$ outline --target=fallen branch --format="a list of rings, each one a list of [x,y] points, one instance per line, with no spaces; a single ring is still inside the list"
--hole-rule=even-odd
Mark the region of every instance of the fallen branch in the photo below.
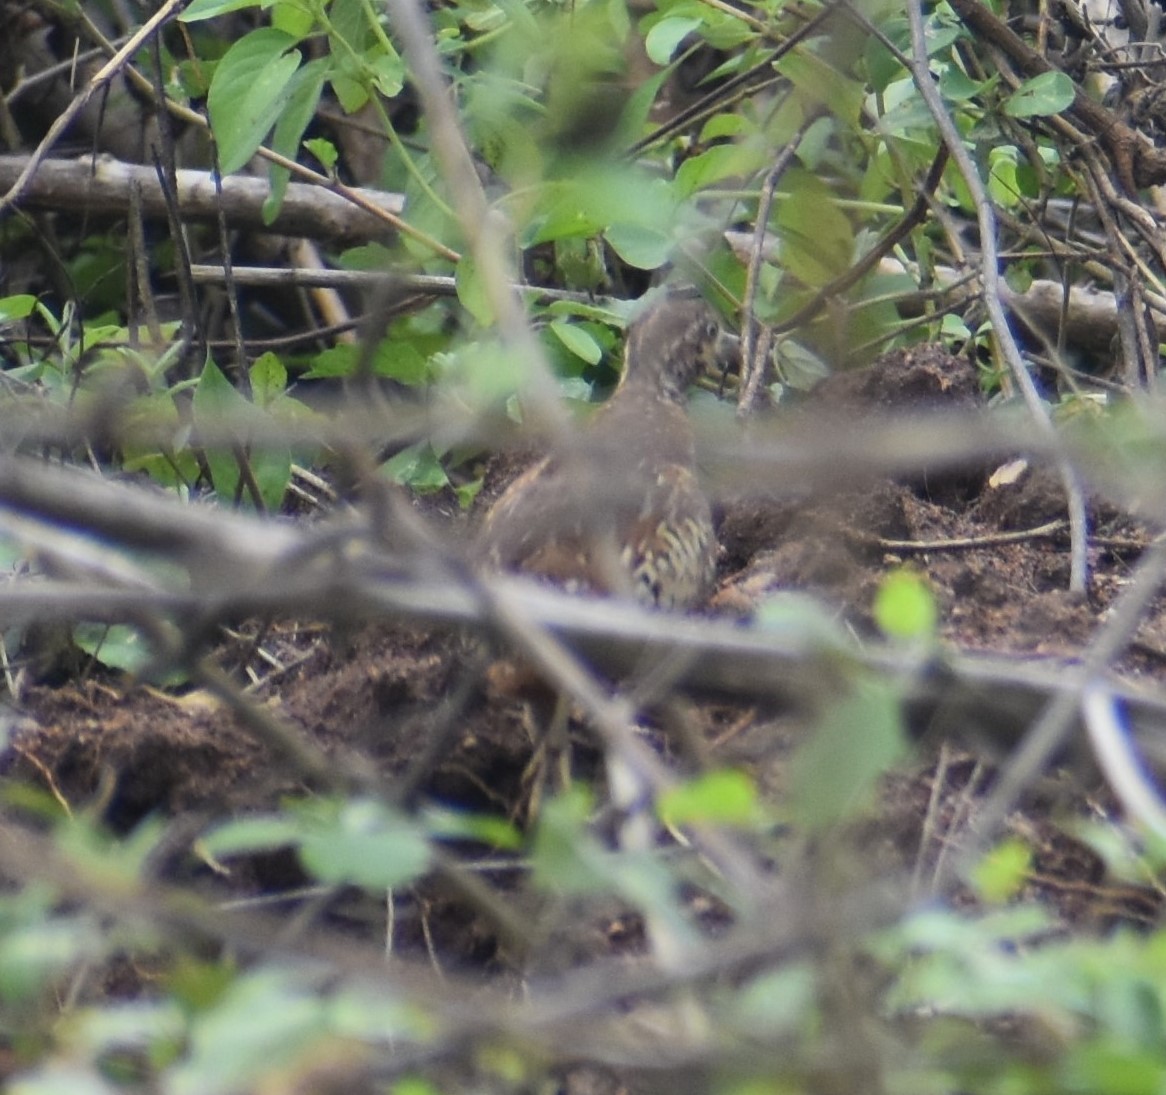
[[[210,171],[178,170],[177,208],[182,219],[214,221],[220,201],[229,227],[322,239],[344,245],[384,238],[388,230],[385,222],[337,194],[312,184],[290,183],[277,218],[267,224],[262,210],[272,191],[265,179],[235,175],[221,179],[221,194]],[[53,159],[42,162],[23,188],[20,203],[22,207],[95,214],[127,215],[132,187],[140,187],[143,215],[162,218],[166,217],[166,201],[155,169],[101,157],[72,159]],[[13,186],[27,168],[28,157],[0,155],[0,192]],[[404,210],[404,198],[400,195],[358,188],[361,198],[395,216]]]

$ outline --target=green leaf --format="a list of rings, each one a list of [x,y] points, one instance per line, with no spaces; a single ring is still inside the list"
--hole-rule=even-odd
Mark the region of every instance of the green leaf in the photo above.
[[[341,343],[320,352],[312,360],[311,368],[304,374],[304,379],[324,379],[341,378],[351,376],[357,367],[361,352],[360,347],[349,343]]]
[[[311,138],[303,142],[304,148],[314,156],[329,173],[337,164],[339,156],[336,146],[329,140],[322,138]]]
[[[46,981],[87,960],[92,960],[102,952],[102,934],[94,916],[81,913],[74,917],[55,916],[40,924],[14,926],[8,923],[0,940],[0,998],[11,1003],[25,1000],[44,989]]]
[[[36,307],[37,299],[33,294],[18,294],[0,298],[0,324],[11,322],[28,317]]]
[[[310,62],[295,73],[289,85],[285,105],[275,125],[271,143],[273,150],[292,160],[296,159],[301,141],[316,112],[326,77],[328,60],[321,58]],[[264,203],[262,210],[264,223],[270,225],[278,214],[290,176],[290,170],[277,164],[270,164],[268,171],[271,193]]]
[[[587,822],[593,803],[590,793],[580,785],[546,803],[540,814],[532,848],[532,869],[534,883],[544,889],[566,893],[604,892],[609,886],[611,854],[601,847],[587,829]]]
[[[375,375],[413,386],[428,382],[431,372],[428,358],[411,342],[398,337],[390,337],[381,341],[373,352],[371,366]],[[352,344],[341,344],[320,352],[313,360],[312,367],[305,375],[306,379],[346,377],[353,375],[365,350]]]
[[[286,815],[267,814],[248,817],[228,822],[216,828],[202,838],[198,843],[214,858],[224,858],[235,855],[270,851],[295,845],[298,841],[301,829],[299,821]]]
[[[194,392],[193,405],[195,424],[205,423],[220,432],[225,421],[242,419],[250,409],[250,404],[245,400],[213,361],[208,359]],[[212,483],[221,500],[228,503],[235,499],[240,481],[240,472],[235,455],[220,446],[206,449],[206,458],[211,471]]]
[[[780,377],[792,388],[799,391],[809,391],[819,382],[832,373],[827,362],[807,347],[791,339],[783,339],[775,349],[775,359]]]
[[[1012,208],[1019,204],[1021,197],[1018,170],[1021,152],[1015,145],[998,145],[989,151],[989,165],[988,190],[993,200],[1006,208]]]
[[[251,366],[249,374],[253,397],[256,405],[263,407],[269,406],[285,393],[287,384],[287,371],[281,359],[274,353],[269,351],[261,355]]]
[[[910,569],[904,568],[889,575],[882,580],[874,601],[874,617],[879,627],[887,637],[906,640],[929,639],[935,635],[938,621],[938,610],[930,587],[925,578]]]
[[[854,251],[853,229],[848,217],[839,207],[835,196],[825,184],[805,170],[789,171],[783,181],[789,196],[778,206],[776,218],[782,237],[782,260],[786,270],[807,286],[820,287],[841,274],[849,267]]]
[[[481,326],[490,326],[494,320],[493,307],[490,300],[490,295],[473,259],[467,256],[462,258],[455,271],[455,282],[459,301]]]
[[[93,623],[83,623],[74,628],[73,640],[83,651],[107,667],[128,672],[136,672],[149,662],[152,656],[151,646],[136,628],[123,625],[109,625]]]
[[[1032,865],[1032,852],[1028,845],[1019,840],[1011,839],[1002,842],[980,859],[971,872],[971,879],[978,894],[984,901],[995,904],[1005,903],[1017,895],[1025,884]]]
[[[613,136],[614,141],[620,145],[629,145],[637,141],[642,135],[660,90],[670,73],[669,69],[664,69],[639,85],[632,93],[623,109]]]
[[[344,804],[336,818],[329,823],[319,821],[301,835],[299,851],[303,866],[322,882],[355,885],[377,890],[390,889],[415,879],[429,866],[430,848],[423,834],[406,818],[371,800],[358,800]]]
[[[644,41],[645,50],[649,58],[657,65],[667,65],[681,42],[701,25],[701,18],[670,16],[666,16],[654,25],[648,33]]]
[[[259,1091],[279,1086],[285,1076],[296,1075],[306,1067],[304,1062],[326,1036],[328,1002],[302,969],[279,965],[262,967],[240,976],[209,1011],[193,1016],[185,1054],[165,1078],[167,1095],[225,1095],[230,1092]]]
[[[686,160],[676,172],[675,189],[678,198],[685,198],[700,190],[733,177],[749,176],[767,163],[771,154],[762,141],[746,140],[739,142],[715,145],[704,152]]]
[[[1026,81],[1004,102],[1003,109],[1007,115],[1018,118],[1054,115],[1068,108],[1075,99],[1076,89],[1072,80],[1060,70],[1041,74]]]
[[[834,116],[851,126],[857,126],[866,99],[866,89],[863,84],[847,76],[819,55],[809,51],[794,51],[785,55],[774,67],[793,83],[800,93],[813,103],[827,105]]]
[[[846,820],[868,804],[882,774],[903,755],[905,739],[898,696],[890,683],[869,677],[856,677],[842,696],[830,703],[814,732],[797,751],[791,763],[790,798],[794,819],[809,829],[818,829]]]
[[[251,453],[249,459],[252,473],[264,506],[268,512],[274,513],[280,510],[291,476],[292,457],[291,450],[287,446],[272,445],[260,448]]]
[[[603,356],[603,350],[593,336],[582,327],[564,320],[553,320],[550,325],[550,329],[568,350],[589,364],[594,365],[599,363]]]
[[[268,27],[252,31],[233,45],[220,61],[215,71],[208,96],[208,113],[219,150],[220,168],[223,174],[230,174],[246,164],[276,122],[292,93],[292,80],[300,65],[301,53],[295,49],[296,39],[282,31]]]
[[[390,479],[419,493],[430,493],[442,489],[448,485],[449,479],[440,459],[426,440],[412,445],[393,456],[382,465],[382,470]]]
[[[438,807],[431,807],[424,812],[423,820],[429,834],[433,837],[446,840],[470,840],[484,843],[496,848],[515,851],[522,847],[523,837],[515,825],[504,818]]]
[[[268,0],[194,0],[178,17],[179,21],[189,23],[213,18],[219,15],[252,7],[259,7],[264,5]]]
[[[386,53],[381,51],[370,62],[370,73],[377,90],[388,99],[398,95],[404,86],[405,68],[403,60],[395,53]]]
[[[316,24],[315,16],[310,6],[299,0],[275,0],[271,8],[271,25],[298,38],[304,38],[312,32]]]
[[[738,825],[752,825],[762,819],[756,784],[748,774],[740,770],[722,769],[712,771],[666,791],[657,801],[657,812],[664,823],[671,826],[699,823]]]
[[[604,237],[621,259],[637,269],[648,270],[658,269],[670,258],[675,243],[670,233],[654,226],[624,223],[612,225],[604,232]]]
[[[846,650],[850,645],[845,631],[835,618],[835,614],[827,604],[808,593],[786,590],[765,599],[758,608],[754,622],[756,627],[768,633],[779,635],[788,642],[800,642],[809,650]]]

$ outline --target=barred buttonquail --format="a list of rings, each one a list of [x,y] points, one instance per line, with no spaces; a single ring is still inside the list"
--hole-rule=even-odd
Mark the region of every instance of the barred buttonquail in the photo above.
[[[515,480],[490,508],[480,530],[480,547],[491,566],[542,576],[569,589],[631,596],[645,604],[669,608],[690,607],[708,596],[715,574],[717,547],[709,505],[695,476],[693,435],[685,409],[686,391],[696,377],[715,365],[721,331],[713,311],[698,298],[667,295],[631,324],[627,337],[624,374],[613,396],[588,422],[576,446],[544,458]]]

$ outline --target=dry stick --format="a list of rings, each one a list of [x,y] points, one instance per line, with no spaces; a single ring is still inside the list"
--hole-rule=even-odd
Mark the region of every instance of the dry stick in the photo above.
[[[761,194],[747,272],[741,324],[742,339],[741,352],[742,381],[738,398],[737,416],[742,419],[754,413],[766,368],[770,338],[766,339],[766,359],[758,354],[758,330],[754,312],[760,270],[773,198],[779,181],[793,159],[800,144],[809,128],[823,113],[822,107],[811,111],[787,145],[781,150],[767,176]]]
[[[937,553],[978,549],[1050,537],[1067,529],[1067,522],[1061,518],[1026,530],[987,534],[980,536],[931,541],[900,540],[878,537],[860,538],[865,542],[886,551],[922,553]]]
[[[222,173],[220,167],[218,143],[212,132],[210,142],[210,149],[217,200],[216,205],[216,225],[224,275],[224,286],[231,323],[231,332],[234,344],[236,367],[245,389],[249,391],[247,380],[247,361],[236,287],[233,280],[233,265],[231,243],[221,198],[221,187]]]
[[[143,318],[147,329],[151,348],[157,351],[163,346],[163,339],[150,277],[150,269],[145,240],[145,231],[140,198],[140,188],[131,185],[131,211],[128,225],[127,244],[130,254],[131,261],[127,263],[127,290],[126,299],[129,311],[128,335],[131,345],[137,348],[139,341],[139,331]]]
[[[174,272],[180,305],[182,353],[179,369],[184,370],[191,361],[197,362],[206,357],[206,334],[201,323],[195,288],[189,272],[191,263],[190,244],[186,228],[177,212],[178,176],[176,144],[172,120],[165,108],[166,96],[163,81],[163,61],[160,34],[152,38],[149,75],[154,91],[153,111],[159,140],[149,150],[166,210],[166,216],[174,246]]]
[[[1000,300],[996,231],[993,206],[959,133],[945,109],[930,72],[920,0],[909,0],[907,5],[912,37],[912,75],[950,153],[957,165],[976,203],[981,247],[981,274],[984,291],[984,301],[1000,347],[1035,425],[1047,437],[1055,437],[1055,430],[1025,365],[1010,329]],[[1056,462],[1066,492],[1070,530],[1071,550],[1070,591],[1084,593],[1088,581],[1087,546],[1087,517],[1083,493],[1068,458],[1059,455]]]
[[[1124,361],[1132,366],[1125,378],[1132,389],[1155,372],[1157,352],[1151,353],[1146,335],[1143,307],[1144,296],[1136,270],[1120,264],[1119,255],[1111,252],[1110,260],[1114,269],[1114,302],[1117,315],[1116,324]],[[1123,252],[1129,260],[1137,251],[1121,230],[1110,206],[1109,197],[1105,191],[1108,181],[1107,175],[1094,149],[1085,153],[1086,179],[1093,198],[1094,211],[1101,222],[1109,247],[1115,252]],[[1159,250],[1159,260],[1166,258]]]
[[[285,267],[244,266],[233,268],[234,284],[265,287],[323,287],[335,289],[372,289],[383,288],[390,283],[395,287],[419,295],[453,297],[457,296],[457,282],[454,276],[315,268],[289,269]],[[601,308],[613,303],[615,298],[586,292],[557,289],[517,282],[511,285],[513,291],[531,299],[545,301],[566,301]],[[208,264],[194,264],[191,269],[194,280],[200,283],[219,283],[225,279],[224,267]]]
[[[1146,550],[1081,660],[1079,669],[1042,711],[1002,769],[997,784],[978,815],[974,840],[959,858],[955,869],[962,875],[967,872],[983,847],[1003,821],[1021,793],[1065,745],[1074,728],[1074,721],[1084,702],[1102,686],[1099,680],[1130,642],[1139,627],[1147,605],[1160,588],[1166,573],[1166,537],[1159,537]]]
[[[275,220],[265,224],[262,212],[272,193],[267,179],[235,175],[222,180],[217,190],[210,170],[176,169],[173,178],[155,155],[154,168],[101,157],[97,160],[51,158],[43,161],[23,192],[21,207],[71,211],[82,207],[93,213],[126,214],[130,187],[136,184],[141,187],[143,212],[152,217],[172,216],[182,220],[212,220],[222,199],[229,226],[254,232],[314,237],[346,243],[360,243],[383,238],[387,222],[374,218],[342,196],[320,186],[301,182],[290,182]],[[403,196],[361,188],[352,192],[391,215],[404,209]],[[28,156],[0,155],[0,187],[6,187],[16,180],[28,163]]]
[[[1102,683],[1096,682],[1084,688],[1081,700],[1082,713],[1094,756],[1109,786],[1121,804],[1128,818],[1136,821],[1160,841],[1166,839],[1166,806],[1140,760],[1117,708],[1114,695]]]
[[[54,122],[34,152],[18,179],[0,200],[0,217],[15,205],[38,166],[56,142],[96,93],[108,84],[150,36],[186,4],[188,0],[167,0],[160,8],[92,78],[84,88]]]
[[[753,314],[753,305],[757,300],[758,276],[761,271],[761,259],[765,252],[765,240],[773,204],[773,194],[795,155],[807,131],[825,112],[821,106],[809,113],[789,142],[780,152],[765,180],[757,210],[757,223],[753,225],[753,242],[749,254],[749,265],[745,273],[745,298],[740,325],[740,366],[742,370],[742,383],[737,398],[737,417],[743,419],[757,410],[757,399],[765,376],[768,354],[773,339],[772,334],[765,339],[765,357],[758,354],[757,321]]]

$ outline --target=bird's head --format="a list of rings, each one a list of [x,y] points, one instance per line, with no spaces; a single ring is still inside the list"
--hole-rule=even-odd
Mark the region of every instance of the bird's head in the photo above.
[[[647,386],[672,399],[682,401],[691,384],[701,375],[724,368],[736,339],[725,332],[717,315],[700,297],[670,293],[651,303],[630,325],[626,342],[623,386]]]

